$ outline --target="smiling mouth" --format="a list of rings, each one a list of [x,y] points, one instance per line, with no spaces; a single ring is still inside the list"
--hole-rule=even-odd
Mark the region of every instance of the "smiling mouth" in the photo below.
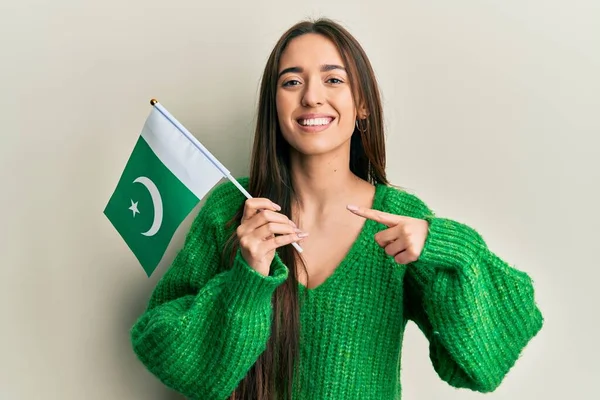
[[[333,117],[321,117],[321,118],[299,119],[297,121],[299,125],[306,127],[312,127],[325,126],[330,124],[334,119]]]

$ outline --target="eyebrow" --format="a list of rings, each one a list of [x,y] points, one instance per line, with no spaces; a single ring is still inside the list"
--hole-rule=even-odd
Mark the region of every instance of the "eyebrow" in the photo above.
[[[346,70],[343,66],[332,64],[325,64],[321,66],[321,72],[326,72],[339,69],[340,70],[346,71]],[[304,72],[303,68],[299,67],[290,67],[281,71],[278,75],[278,80],[283,75],[287,73],[300,73]]]

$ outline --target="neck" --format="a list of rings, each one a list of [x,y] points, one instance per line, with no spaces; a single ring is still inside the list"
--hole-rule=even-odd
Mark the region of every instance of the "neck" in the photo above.
[[[363,182],[349,169],[349,152],[333,154],[314,156],[306,156],[293,152],[291,159],[291,171],[294,190],[296,195],[295,202],[299,212],[312,215],[327,214],[333,209],[337,209],[341,206],[345,207],[345,205]]]

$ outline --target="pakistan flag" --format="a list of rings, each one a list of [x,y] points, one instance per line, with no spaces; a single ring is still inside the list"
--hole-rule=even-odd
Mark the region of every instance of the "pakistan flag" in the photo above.
[[[225,175],[216,167],[211,154],[176,121],[163,109],[155,106],[148,117],[117,185],[117,186],[103,212],[139,261],[148,276],[150,276],[162,258],[177,228],[201,199]]]

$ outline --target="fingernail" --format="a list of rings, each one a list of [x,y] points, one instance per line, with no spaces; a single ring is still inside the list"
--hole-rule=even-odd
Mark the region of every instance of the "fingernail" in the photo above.
[[[351,211],[358,211],[358,206],[354,205],[347,205],[347,209]]]
[[[306,232],[301,232],[297,234],[298,237],[303,238],[308,236],[309,234]]]
[[[282,210],[280,209],[282,208],[278,205],[274,203],[272,203],[273,207],[278,211]]]

